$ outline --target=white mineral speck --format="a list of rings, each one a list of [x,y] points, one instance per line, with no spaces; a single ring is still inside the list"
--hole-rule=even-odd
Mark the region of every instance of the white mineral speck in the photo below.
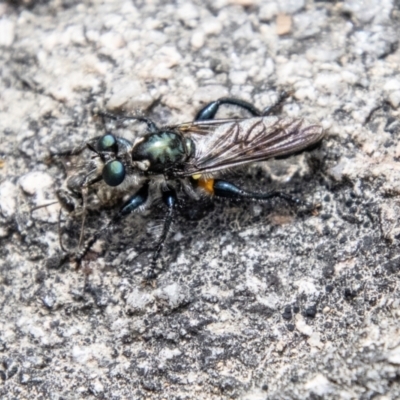
[[[72,357],[74,361],[80,364],[85,364],[88,362],[92,355],[90,349],[88,348],[83,347],[79,346],[74,346],[72,350]]]
[[[259,2],[256,0],[231,0],[229,1],[232,5],[233,4],[244,6],[248,6],[255,5]]]
[[[186,296],[184,292],[182,287],[178,283],[174,283],[172,284],[164,287],[157,290],[156,292],[156,296],[161,299],[166,300],[171,308],[176,308],[180,306],[185,300]]]
[[[78,25],[72,25],[67,28],[63,34],[62,38],[64,42],[63,44],[66,45],[72,44],[85,45],[86,41],[86,40],[84,32],[83,27],[82,27]]]
[[[278,14],[279,10],[278,4],[275,2],[268,2],[268,4],[262,5],[260,8],[258,16],[261,21],[269,21],[271,20]]]
[[[3,19],[0,19],[0,46],[3,46],[7,47],[11,46],[14,40],[15,32],[15,27],[13,22],[5,18],[1,18]]]
[[[309,390],[319,396],[323,396],[329,394],[333,389],[332,385],[328,379],[323,375],[321,374],[317,374],[314,378],[305,383],[305,388]]]
[[[99,381],[95,381],[91,386],[91,388],[96,396],[96,394],[98,394],[102,393],[104,390],[104,386]]]
[[[357,20],[365,23],[370,21],[379,14],[384,12],[385,8],[385,3],[389,3],[387,1],[375,0],[365,0],[360,2],[359,0],[346,0],[343,5],[343,11],[351,13]]]
[[[388,96],[389,101],[394,108],[397,108],[400,104],[400,83],[399,79],[395,78],[394,78],[387,80],[383,88],[386,92]]]
[[[96,42],[100,39],[100,35],[99,31],[95,30],[87,30],[86,32],[86,36],[88,40],[92,42]]]
[[[193,33],[191,40],[191,44],[194,49],[199,49],[203,47],[205,42],[205,35],[203,31],[199,30]]]
[[[178,349],[173,349],[165,348],[160,351],[160,358],[162,358],[164,360],[169,360],[173,359],[173,358],[181,355],[182,354],[180,350]]]
[[[205,19],[202,25],[202,28],[206,35],[217,35],[221,32],[223,27],[221,23],[217,18],[213,17],[208,17],[210,18]]]
[[[313,332],[313,328],[311,326],[307,325],[302,315],[298,314],[296,316],[296,320],[295,325],[297,330],[303,334],[310,337],[311,336]]]
[[[175,241],[181,241],[184,237],[181,232],[177,232],[173,237],[172,239]]]
[[[209,79],[213,77],[214,76],[214,72],[211,69],[207,68],[201,68],[203,69],[199,69],[196,74],[196,77],[200,79]]]
[[[292,14],[298,11],[302,8],[303,8],[305,4],[305,0],[281,0],[278,2],[279,6],[279,11],[282,12],[289,14]]]
[[[126,303],[128,308],[129,308],[129,311],[133,313],[138,312],[142,312],[146,307],[149,304],[153,301],[153,296],[150,294],[140,290],[136,289],[133,289],[128,295],[126,299]]]
[[[209,102],[219,98],[228,96],[229,93],[227,88],[225,86],[219,85],[207,85],[209,86],[204,86],[198,89],[193,96],[194,103],[195,102]]]
[[[101,45],[106,48],[111,50],[120,48],[124,46],[125,45],[125,41],[124,41],[122,36],[118,33],[110,31],[101,35],[100,40]]]
[[[0,186],[0,200],[1,198],[0,207],[0,211],[2,215],[6,218],[10,218],[14,215],[16,211],[16,207],[17,187],[12,183],[8,181],[4,181]]]
[[[171,78],[173,74],[170,68],[167,64],[162,62],[163,63],[158,63],[151,72],[150,75],[151,76],[156,79],[164,79],[166,80]]]
[[[40,327],[32,325],[29,328],[29,333],[36,338],[39,338],[44,336],[45,335],[45,331]]]
[[[313,296],[317,297],[319,295],[319,291],[316,287],[314,283],[309,280],[303,279],[295,282],[295,284],[298,288],[299,293],[306,294],[309,296]]]
[[[389,97],[389,101],[391,105],[395,108],[398,108],[400,105],[400,91],[394,91],[390,93]]]
[[[148,94],[147,89],[142,83],[141,81],[128,78],[126,79],[124,78],[114,84],[113,89],[113,93],[108,101],[106,106],[108,110],[115,110],[124,107],[127,109],[145,109],[149,107],[153,100],[151,96]]]
[[[330,93],[337,93],[343,90],[343,85],[341,85],[342,80],[341,79],[341,75],[337,73],[328,72],[323,72],[318,74],[315,80],[315,87],[320,90],[322,91],[326,91]]]
[[[321,338],[319,333],[317,332],[313,332],[307,341],[308,344],[312,347],[322,348],[323,347],[323,343],[321,342]]]
[[[387,358],[389,362],[393,364],[400,365],[400,346],[398,346],[390,351],[388,354]]]
[[[173,46],[163,46],[157,53],[157,55],[162,63],[163,63],[169,68],[171,68],[177,66],[181,62],[182,58],[182,57],[178,50]]]
[[[241,85],[245,84],[247,77],[247,72],[245,71],[232,71],[229,75],[229,77],[232,83],[236,85]]]
[[[9,230],[8,229],[4,227],[0,227],[0,238],[3,238],[7,236],[9,232]]]
[[[198,8],[191,3],[187,2],[183,4],[178,8],[177,15],[178,18],[184,20],[182,21],[190,20],[198,18],[199,14],[198,12]]]
[[[38,192],[53,185],[53,180],[50,175],[39,171],[34,171],[24,175],[20,178],[19,183],[23,191],[29,195],[33,195]]]

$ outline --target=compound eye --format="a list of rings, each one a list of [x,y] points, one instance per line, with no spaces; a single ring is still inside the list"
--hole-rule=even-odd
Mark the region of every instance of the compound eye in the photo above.
[[[117,153],[118,149],[118,146],[117,141],[114,135],[110,134],[107,134],[101,137],[100,137],[97,143],[98,150],[101,151],[108,151],[112,152]]]
[[[120,185],[124,180],[126,173],[123,163],[117,160],[114,160],[107,163],[106,163],[103,169],[102,174],[103,179],[107,185],[114,187]]]

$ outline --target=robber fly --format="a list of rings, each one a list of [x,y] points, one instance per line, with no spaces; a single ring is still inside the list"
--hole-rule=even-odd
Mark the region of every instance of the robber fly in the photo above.
[[[57,194],[62,205],[70,211],[75,210],[77,201],[83,203],[89,190],[99,185],[104,185],[113,191],[121,191],[127,199],[118,212],[113,223],[122,217],[135,211],[148,207],[154,198],[161,196],[166,212],[161,235],[154,250],[150,275],[154,274],[156,262],[162,249],[179,203],[178,194],[183,193],[199,201],[203,196],[213,196],[231,199],[243,199],[262,200],[278,197],[295,202],[299,201],[286,194],[278,191],[258,193],[248,191],[216,176],[223,170],[271,158],[296,153],[307,148],[321,140],[325,134],[322,127],[297,118],[281,118],[271,115],[272,107],[261,112],[251,104],[241,100],[230,98],[222,98],[208,104],[200,110],[193,122],[159,128],[151,119],[142,116],[122,117],[107,113],[98,113],[104,118],[110,118],[117,121],[135,120],[147,124],[147,133],[131,141],[110,133],[89,140],[83,148],[61,155],[76,155],[86,149],[93,155],[86,167],[66,179],[66,190],[60,190]],[[227,104],[237,106],[252,114],[252,118],[230,119],[214,119],[220,106]],[[81,260],[100,235],[101,229],[75,255],[75,260]]]

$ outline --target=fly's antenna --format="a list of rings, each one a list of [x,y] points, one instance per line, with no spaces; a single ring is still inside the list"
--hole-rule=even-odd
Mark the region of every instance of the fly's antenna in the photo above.
[[[33,212],[39,209],[51,206],[60,202],[58,200],[54,200],[56,201],[53,201],[49,203],[36,206],[30,209],[30,214],[32,215]]]
[[[59,245],[62,251],[66,253],[68,253],[68,251],[64,246],[62,240],[61,222],[62,209],[60,208],[58,220],[58,229]]]
[[[81,247],[83,240],[84,232],[84,228],[86,220],[87,210],[87,196],[88,192],[87,187],[86,188],[82,188],[82,192],[81,190],[82,196],[82,206],[83,212],[82,216],[81,229],[80,236],[78,244],[78,248],[82,248]]]

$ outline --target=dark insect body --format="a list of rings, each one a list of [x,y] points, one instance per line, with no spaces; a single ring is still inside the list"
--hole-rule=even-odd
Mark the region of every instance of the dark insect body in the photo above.
[[[141,116],[123,117],[101,112],[100,116],[118,121],[134,120],[146,123],[148,132],[143,136],[137,137],[133,142],[109,133],[89,140],[85,147],[53,155],[77,155],[87,148],[92,152],[92,157],[87,165],[66,180],[66,189],[58,191],[58,197],[62,205],[70,211],[76,210],[78,203],[85,212],[86,201],[90,188],[103,185],[123,194],[118,197],[128,197],[111,223],[115,224],[120,218],[132,212],[147,207],[160,191],[162,201],[167,209],[162,232],[154,251],[148,278],[154,277],[156,262],[166,239],[179,202],[177,193],[183,192],[195,200],[200,200],[205,196],[215,196],[232,199],[241,199],[264,200],[274,197],[279,197],[299,204],[299,200],[279,191],[259,193],[249,192],[227,181],[213,178],[221,170],[271,158],[293,154],[308,148],[322,139],[324,135],[322,127],[307,123],[303,119],[289,118],[280,118],[270,115],[276,105],[261,112],[251,104],[240,100],[229,98],[222,98],[207,105],[199,111],[194,122],[160,128],[150,119]],[[225,104],[230,104],[242,108],[251,114],[252,118],[230,119],[214,119],[219,107]],[[89,239],[75,255],[75,259],[79,262],[108,225]]]

